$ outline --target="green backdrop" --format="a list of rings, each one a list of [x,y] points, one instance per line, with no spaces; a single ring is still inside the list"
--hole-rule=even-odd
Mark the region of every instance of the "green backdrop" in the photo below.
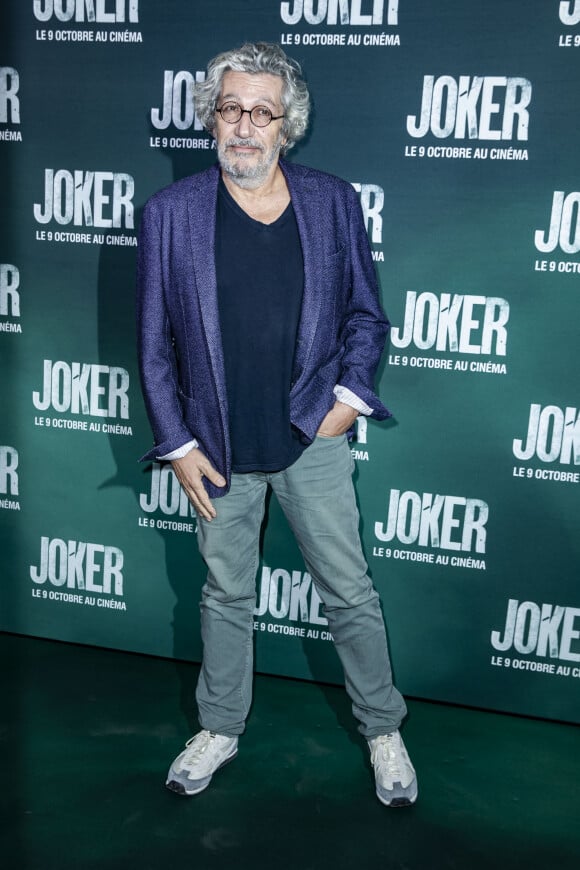
[[[140,209],[154,191],[215,161],[212,141],[195,120],[189,87],[215,53],[250,39],[280,41],[303,66],[315,100],[311,132],[290,158],[342,176],[360,193],[392,335],[379,372],[378,390],[395,415],[387,425],[361,420],[353,447],[364,546],[387,619],[397,684],[409,695],[580,722],[580,598],[578,593],[580,442],[577,347],[580,309],[580,3],[538,0],[476,2],[407,0],[221,0],[191,3],[180,0],[14,0],[2,5],[0,57],[0,365],[0,510],[2,559],[1,630],[194,660],[201,656],[197,605],[204,572],[195,544],[195,520],[169,468],[136,462],[152,443],[138,385],[134,333],[134,265]],[[299,554],[275,501],[271,501],[257,588],[255,633],[258,670],[333,682],[342,679],[323,616]]]

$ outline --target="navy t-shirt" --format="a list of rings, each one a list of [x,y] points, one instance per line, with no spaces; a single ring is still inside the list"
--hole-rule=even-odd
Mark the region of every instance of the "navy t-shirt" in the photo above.
[[[217,209],[216,242],[216,268],[220,322],[224,356],[233,472],[282,471],[298,458],[304,447],[290,422],[289,395],[291,384],[294,353],[303,293],[303,257],[294,211],[291,203],[277,220],[267,225],[253,219],[238,205],[220,179]]]

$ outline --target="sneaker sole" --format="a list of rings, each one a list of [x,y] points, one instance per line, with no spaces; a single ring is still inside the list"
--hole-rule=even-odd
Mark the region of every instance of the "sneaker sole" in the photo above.
[[[193,796],[202,792],[210,785],[213,775],[230,762],[234,760],[238,753],[237,749],[233,754],[226,758],[211,776],[206,780],[202,786],[196,788],[188,789],[186,787],[182,782],[174,779],[168,779],[165,784],[165,787],[172,792],[181,796]]]
[[[385,806],[392,808],[396,808],[412,806],[417,801],[418,791],[413,796],[409,797],[398,797],[394,798],[389,801],[386,800],[381,797],[377,791],[376,793],[377,797],[380,802]]]

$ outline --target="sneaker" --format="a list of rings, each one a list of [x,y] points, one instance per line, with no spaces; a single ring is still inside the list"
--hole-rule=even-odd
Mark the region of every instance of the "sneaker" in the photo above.
[[[379,736],[368,741],[375,776],[376,790],[377,797],[384,805],[394,807],[412,805],[416,800],[418,791],[416,774],[398,730],[392,733]]]
[[[203,729],[186,743],[186,749],[178,755],[171,765],[166,782],[167,788],[176,793],[189,796],[194,795],[204,790],[209,784],[214,773],[237,755],[238,738],[220,735]]]

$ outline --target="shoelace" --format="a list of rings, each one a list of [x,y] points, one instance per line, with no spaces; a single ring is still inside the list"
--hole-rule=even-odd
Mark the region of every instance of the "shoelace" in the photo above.
[[[195,735],[186,742],[186,746],[188,749],[184,757],[184,761],[190,763],[199,759],[207,749],[214,736],[210,732],[204,731],[199,734]]]
[[[372,760],[373,764],[379,752],[385,762],[390,775],[394,778],[403,775],[399,765],[399,755],[396,750],[395,745],[395,740],[392,735],[382,735],[377,740],[373,754]]]

